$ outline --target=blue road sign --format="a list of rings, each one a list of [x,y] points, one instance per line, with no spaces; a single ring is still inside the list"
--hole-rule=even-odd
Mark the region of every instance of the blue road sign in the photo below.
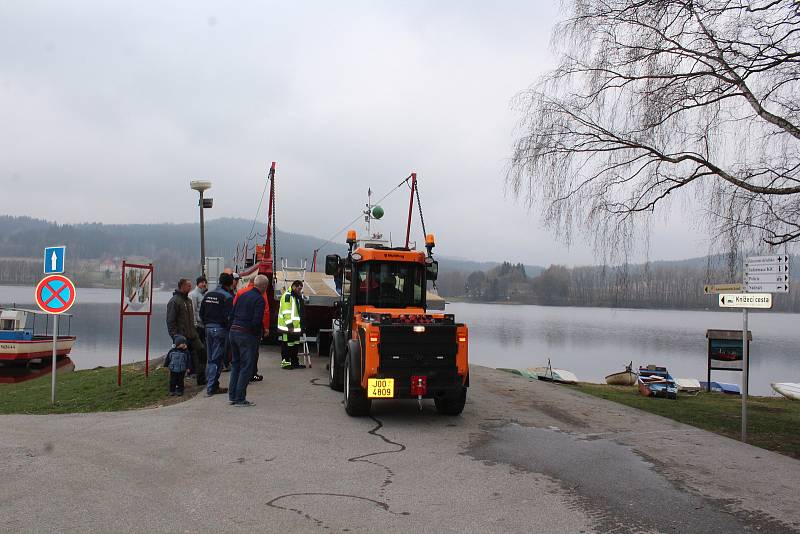
[[[44,249],[44,274],[59,274],[64,273],[65,247],[61,246],[59,247],[49,247]]]

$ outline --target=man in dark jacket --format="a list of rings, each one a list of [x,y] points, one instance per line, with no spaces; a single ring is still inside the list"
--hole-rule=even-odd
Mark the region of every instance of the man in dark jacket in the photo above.
[[[207,352],[208,356],[206,370],[207,382],[207,389],[206,396],[210,397],[216,393],[224,393],[228,391],[219,387],[219,379],[224,363],[228,338],[233,301],[232,289],[233,285],[233,278],[231,274],[223,272],[219,277],[219,284],[217,288],[206,293],[202,300],[199,312],[200,318],[205,328]]]
[[[268,277],[259,274],[254,280],[254,286],[251,290],[239,295],[233,308],[229,338],[232,351],[232,359],[229,386],[229,399],[231,404],[235,406],[250,406],[254,404],[246,400],[246,392],[248,384],[252,375],[253,363],[258,350],[263,331],[263,319],[266,303],[263,294],[269,283]]]
[[[166,322],[169,334],[173,341],[178,334],[185,337],[192,354],[192,370],[196,375],[198,385],[205,385],[205,347],[196,330],[193,308],[188,296],[192,285],[190,280],[181,278],[178,284],[178,288],[174,293],[167,306]]]

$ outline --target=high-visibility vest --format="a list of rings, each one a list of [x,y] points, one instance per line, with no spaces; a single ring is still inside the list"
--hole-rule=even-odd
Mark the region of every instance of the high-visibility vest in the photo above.
[[[298,304],[296,298],[292,295],[291,291],[287,291],[281,298],[278,313],[278,330],[286,332],[291,331],[297,333],[301,332],[300,318]]]

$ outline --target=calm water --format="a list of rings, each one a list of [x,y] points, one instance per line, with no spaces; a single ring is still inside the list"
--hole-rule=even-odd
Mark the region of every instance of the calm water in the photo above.
[[[666,366],[674,377],[705,379],[707,356],[705,329],[742,329],[742,311],[685,311],[493,305],[454,303],[447,306],[448,312],[456,314],[457,320],[467,323],[470,329],[470,358],[472,362],[489,366],[517,368],[545,365],[550,357],[553,366],[573,371],[581,381],[604,382],[605,375],[622,370],[630,360],[636,365],[649,363]],[[800,314],[758,312],[749,314],[749,327],[753,334],[751,345],[750,392],[756,395],[773,395],[770,382],[800,382]],[[741,383],[741,372],[713,371],[712,380]]]
[[[546,364],[548,357],[554,366],[574,371],[581,380],[602,382],[607,374],[621,370],[632,359],[635,365],[650,363],[667,366],[674,376],[704,379],[706,372],[706,329],[741,329],[741,311],[679,311],[517,306],[454,303],[448,305],[448,311],[470,326],[470,357],[472,362],[493,367],[519,368]],[[750,327],[753,332],[750,391],[758,395],[771,395],[770,382],[781,381],[800,382],[800,314],[750,313]],[[73,306],[72,333],[79,336],[71,356],[78,368],[115,365],[117,360],[119,294],[116,290],[78,288],[78,303]],[[151,335],[151,357],[164,354],[171,344],[165,328],[165,308],[171,292],[154,292],[155,301]],[[138,361],[144,358],[145,318],[133,316],[125,319],[124,362]],[[33,306],[33,288],[0,286],[0,303]],[[714,380],[740,383],[740,373],[715,371]]]

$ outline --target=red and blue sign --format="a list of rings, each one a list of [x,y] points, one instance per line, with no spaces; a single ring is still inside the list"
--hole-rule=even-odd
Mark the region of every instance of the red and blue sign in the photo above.
[[[62,275],[53,275],[43,278],[38,284],[35,291],[36,301],[39,307],[44,311],[51,314],[60,314],[68,311],[75,302],[76,290],[74,283],[68,278]]]

